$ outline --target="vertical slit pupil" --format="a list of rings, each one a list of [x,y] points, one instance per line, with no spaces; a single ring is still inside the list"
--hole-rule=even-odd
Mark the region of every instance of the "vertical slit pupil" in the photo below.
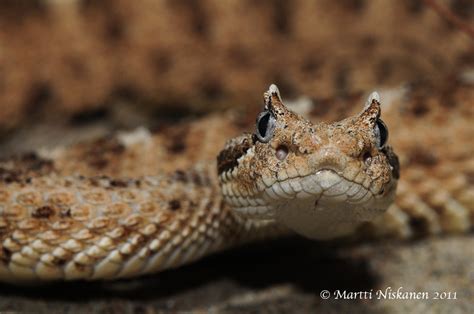
[[[265,138],[267,132],[269,119],[270,117],[270,113],[267,113],[260,118],[258,125],[258,131],[261,137],[264,138]]]
[[[379,127],[380,141],[380,146],[382,147],[386,144],[388,137],[388,132],[384,123],[380,120],[378,120],[377,123],[378,129]]]

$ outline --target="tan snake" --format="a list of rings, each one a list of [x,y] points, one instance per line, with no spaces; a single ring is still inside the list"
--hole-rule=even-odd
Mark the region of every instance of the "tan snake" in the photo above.
[[[393,202],[399,176],[398,158],[387,144],[388,130],[382,121],[379,95],[373,92],[359,115],[337,122],[314,124],[289,110],[283,105],[277,88],[273,84],[264,95],[265,108],[258,118],[255,133],[246,133],[227,142],[217,159],[217,166],[212,162],[201,161],[187,170],[178,170],[157,176],[146,176],[124,179],[101,176],[62,175],[59,171],[50,171],[48,161],[26,165],[13,160],[4,161],[2,165],[0,191],[0,227],[1,247],[0,280],[14,282],[34,281],[115,279],[152,273],[184,264],[214,252],[246,242],[293,231],[312,238],[327,239],[342,237],[363,231],[374,235],[383,234],[396,229],[402,233],[411,213],[389,205]],[[448,231],[462,231],[471,228],[472,211],[454,203],[439,212],[449,220],[441,229]],[[413,207],[415,217],[423,217],[423,208]]]

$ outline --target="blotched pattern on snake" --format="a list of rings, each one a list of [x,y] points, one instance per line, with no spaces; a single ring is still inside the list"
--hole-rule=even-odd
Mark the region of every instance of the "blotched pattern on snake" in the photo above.
[[[474,216],[469,190],[459,189],[455,200],[428,197],[428,203],[438,203],[434,213],[428,205],[422,206],[410,191],[410,184],[420,182],[410,177],[405,183],[400,175],[399,160],[389,144],[389,129],[382,119],[379,94],[371,93],[362,111],[352,117],[333,123],[313,123],[291,111],[283,104],[277,87],[272,84],[264,96],[265,109],[258,116],[254,133],[245,133],[228,141],[218,155],[217,162],[204,158],[169,162],[177,167],[171,171],[165,161],[154,166],[164,168],[161,174],[150,173],[147,158],[164,158],[155,147],[163,143],[160,137],[155,138],[145,131],[135,136],[123,135],[109,148],[105,142],[105,161],[121,156],[108,170],[116,175],[94,175],[93,167],[80,168],[85,165],[76,152],[86,153],[81,156],[95,166],[102,164],[93,159],[97,153],[87,145],[42,152],[43,158],[8,159],[2,162],[2,180],[0,184],[0,230],[1,244],[0,281],[28,281],[116,279],[152,273],[184,264],[211,253],[253,240],[294,232],[315,239],[330,239],[343,237],[386,236],[407,237],[417,232],[412,218],[430,222],[423,232],[428,233],[467,231],[471,228]],[[432,184],[424,186],[426,196],[437,188]]]

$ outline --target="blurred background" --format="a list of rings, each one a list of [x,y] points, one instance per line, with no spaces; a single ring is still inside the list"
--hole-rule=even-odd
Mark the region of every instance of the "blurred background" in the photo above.
[[[474,121],[474,0],[468,0],[260,0],[141,0],[0,0],[0,157],[41,148],[73,143],[143,126],[153,131],[214,112],[238,111],[251,126],[262,105],[262,94],[272,82],[277,84],[285,100],[308,99],[311,114],[319,118],[328,115],[330,120],[345,117],[352,106],[361,106],[370,90],[402,91],[411,123],[400,136],[414,141],[404,145],[414,148],[406,159],[427,168],[432,164],[433,156],[420,149],[415,135],[410,133],[431,106],[442,109],[433,115],[459,110],[453,117],[471,114],[465,121]],[[448,238],[408,245],[382,243],[341,250],[320,246],[302,239],[257,246],[212,257],[174,272],[130,282],[116,288],[104,290],[101,284],[77,284],[41,289],[0,286],[0,310],[28,312],[107,312],[154,313],[159,311],[274,312],[304,311],[381,313],[413,311],[413,303],[391,302],[386,303],[321,301],[317,293],[323,289],[369,290],[376,287],[410,285],[418,289],[450,289],[460,292],[460,303],[419,302],[415,312],[445,311],[455,304],[459,313],[470,312],[473,302],[473,238]],[[462,124],[444,137],[461,134],[468,140],[472,139]],[[472,145],[468,141],[459,155],[472,154]],[[391,124],[403,132],[403,120]],[[381,96],[390,98],[390,91]]]
[[[274,0],[202,0],[148,0],[138,1],[116,0],[93,1],[85,0],[1,0],[0,5],[0,149],[3,153],[56,144],[58,127],[67,138],[69,128],[79,125],[93,136],[114,130],[144,125],[152,128],[162,121],[231,108],[254,111],[261,106],[261,94],[271,82],[277,83],[286,100],[308,95],[319,108],[315,110],[326,110],[322,104],[356,98],[383,87],[416,86],[423,85],[434,91],[447,90],[462,77],[473,77],[474,61],[473,35],[474,6],[472,0],[412,0],[390,1],[342,0],[338,1]],[[98,127],[88,122],[102,120]]]

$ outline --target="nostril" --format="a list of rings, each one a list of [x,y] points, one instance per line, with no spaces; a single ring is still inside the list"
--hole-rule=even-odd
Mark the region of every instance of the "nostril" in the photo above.
[[[287,157],[288,153],[288,148],[286,146],[282,145],[281,145],[277,147],[276,152],[276,156],[278,160],[282,161]]]
[[[370,152],[371,151],[366,151],[363,155],[363,159],[365,163],[369,163],[371,160],[372,156]]]

